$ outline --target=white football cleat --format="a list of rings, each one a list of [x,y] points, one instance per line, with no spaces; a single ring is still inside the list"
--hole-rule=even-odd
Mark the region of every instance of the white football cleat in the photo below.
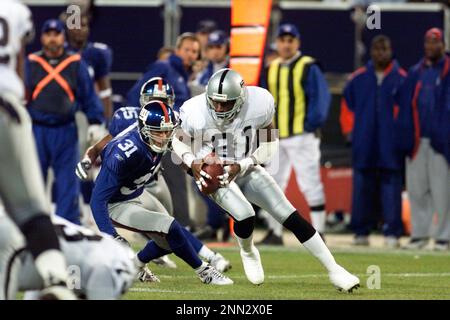
[[[231,279],[224,275],[216,269],[212,266],[212,265],[208,264],[207,265],[200,269],[201,270],[196,271],[201,281],[206,284],[223,285],[230,285],[234,283]]]
[[[329,277],[332,284],[335,286],[337,290],[351,293],[354,290],[360,287],[360,282],[359,278],[353,275],[346,270],[342,267],[338,265],[337,266],[333,271],[329,273]]]
[[[146,266],[144,265],[145,266],[141,267],[138,273],[137,278],[142,282],[160,282],[159,278]]]
[[[209,261],[212,266],[216,268],[219,272],[225,272],[231,269],[231,265],[230,261],[225,259],[220,253],[215,253],[214,257]]]
[[[264,281],[264,272],[261,261],[260,255],[258,249],[253,245],[250,252],[246,252],[241,249],[240,253],[245,273],[248,280],[252,283],[256,285],[261,285]]]

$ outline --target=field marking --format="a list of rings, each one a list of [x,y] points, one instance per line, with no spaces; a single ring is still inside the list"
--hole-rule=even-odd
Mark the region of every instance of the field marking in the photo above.
[[[133,287],[128,290],[130,292],[142,292],[161,293],[169,293],[188,294],[197,294],[204,293],[204,291],[191,291],[193,290],[187,291],[175,290],[165,289],[147,288]],[[208,292],[208,296],[209,294],[218,295],[224,295],[228,293],[229,292]]]
[[[450,272],[446,273],[381,273],[381,276],[396,277],[400,278],[403,277],[450,277]],[[293,274],[283,275],[267,275],[266,278],[271,279],[285,279],[308,278],[317,278],[328,277],[328,273],[322,273],[320,274],[301,274],[297,275]],[[176,276],[164,275],[158,275],[159,278],[166,279],[189,279],[193,276],[174,275]],[[230,278],[237,279],[246,279],[246,276],[242,275],[234,275]],[[370,276],[370,274],[364,274],[358,273],[360,274],[354,274],[359,277]]]
[[[389,255],[425,256],[443,256],[448,257],[449,251],[434,251],[429,249],[421,250],[417,250],[395,249],[387,251],[385,248],[375,248],[371,247],[365,248],[335,248],[331,247],[330,250],[332,254],[339,253],[349,254],[368,255],[378,254]],[[275,246],[258,246],[258,250],[262,253],[267,252],[288,252],[309,253],[305,248],[300,246],[296,247],[282,247],[282,248]],[[217,250],[228,252],[229,251],[234,251],[238,252],[239,249],[238,246],[228,247],[221,247]]]

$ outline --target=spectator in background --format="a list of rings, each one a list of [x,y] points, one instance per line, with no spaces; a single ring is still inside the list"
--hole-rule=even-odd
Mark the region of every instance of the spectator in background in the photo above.
[[[195,79],[190,82],[190,87],[192,95],[193,96],[200,94],[205,92],[205,88],[211,76],[217,71],[221,69],[229,66],[229,58],[228,54],[229,50],[229,39],[225,32],[220,30],[216,30],[209,34],[207,45],[206,54],[206,58],[207,62],[206,67],[197,74]]]
[[[402,156],[395,147],[394,138],[394,122],[398,112],[398,107],[394,98],[407,74],[392,57],[392,51],[390,39],[382,34],[372,40],[370,49],[371,59],[365,66],[360,68],[353,73],[344,90],[341,106],[341,125],[344,133],[352,143],[353,186],[351,225],[355,235],[353,245],[369,245],[368,236],[375,219],[375,195],[380,195],[381,207],[384,219],[383,231],[386,247],[395,248],[399,246],[399,238],[402,233],[401,206],[402,176],[404,166]]]
[[[270,63],[267,73],[267,86],[274,98],[277,106],[274,123],[279,130],[280,141],[279,154],[274,157],[280,164],[277,169],[277,163],[273,161],[268,165],[267,169],[281,188],[285,191],[293,167],[295,171],[298,185],[304,194],[311,211],[312,225],[320,234],[324,234],[326,217],[325,206],[325,198],[320,173],[320,140],[318,132],[327,118],[331,98],[327,83],[317,61],[313,58],[302,54],[300,50],[300,34],[296,26],[291,24],[283,24],[278,28],[276,43],[277,50],[279,57]],[[281,244],[282,226],[274,219],[270,215],[266,215],[270,231],[261,243],[267,244]]]
[[[201,20],[198,24],[197,26],[197,30],[195,34],[200,43],[201,57],[202,59],[206,57],[207,46],[209,34],[217,29],[217,25],[215,21],[211,20]]]
[[[450,57],[446,56],[445,51],[444,35],[441,29],[433,28],[426,32],[424,42],[425,57],[409,70],[408,76],[400,93],[400,110],[398,123],[398,129],[400,146],[407,155],[406,166],[406,182],[411,210],[412,233],[410,242],[404,248],[413,249],[420,249],[427,245],[430,237],[430,227],[432,223],[434,213],[437,213],[437,222],[434,249],[439,250],[448,250],[450,237],[450,180],[449,165],[445,157],[449,137],[448,132],[449,123],[445,121],[445,112],[441,110],[449,108],[448,96],[444,100],[443,95],[448,93],[448,77],[450,65]]]
[[[110,75],[112,63],[112,50],[106,44],[98,42],[89,42],[90,28],[90,15],[87,13],[83,13],[80,18],[80,28],[73,28],[66,24],[67,40],[66,49],[80,54],[82,58],[88,67],[89,74],[95,85],[97,93],[103,104],[104,115],[107,122],[111,119],[113,113],[112,90]],[[90,175],[89,180],[82,181],[80,186],[83,200],[82,203],[82,223],[87,226],[94,224],[89,203],[94,185],[93,180],[98,171]],[[76,115],[76,121],[78,129],[78,135],[80,147],[80,154],[84,153],[86,149],[95,143],[92,137],[86,136],[88,122],[83,113],[79,112]],[[63,14],[63,21],[66,21]]]
[[[113,112],[111,96],[112,98],[112,90],[110,76],[112,61],[112,50],[106,44],[98,42],[89,42],[90,29],[89,24],[90,21],[88,15],[85,14],[80,17],[81,28],[67,28],[67,49],[79,53],[88,66],[89,73],[95,84],[98,91],[98,95],[102,101],[104,108],[104,114],[106,119],[110,119]]]
[[[191,97],[190,91],[188,85],[188,80],[192,72],[192,67],[194,63],[198,58],[200,53],[200,43],[194,33],[183,33],[177,39],[174,53],[170,55],[167,61],[158,60],[150,65],[141,79],[137,81],[127,95],[128,105],[133,106],[140,106],[139,100],[141,87],[145,82],[154,77],[161,77],[171,84],[174,90],[175,96],[175,100],[174,107],[175,111],[179,111],[180,106]],[[188,215],[186,215],[188,206],[186,179],[186,174],[180,166],[172,162],[171,157],[176,157],[176,154],[167,153],[163,156],[162,165],[164,169],[163,174],[172,195],[174,213],[174,217],[184,226],[190,226],[190,220]]]
[[[96,94],[86,64],[81,59],[80,55],[67,52],[64,47],[65,36],[64,31],[64,25],[60,20],[52,19],[46,21],[43,26],[41,35],[42,51],[30,54],[26,62],[25,84],[27,95],[27,107],[32,119],[34,132],[40,163],[44,178],[46,178],[49,167],[53,168],[55,174],[56,196],[56,214],[74,223],[80,224],[80,216],[78,204],[79,188],[79,182],[74,171],[79,158],[79,151],[75,113],[79,107],[85,112],[89,122],[88,133],[98,140],[102,137],[103,132],[100,128],[104,118],[102,105]]]
[[[174,53],[174,49],[171,47],[163,47],[159,49],[157,55],[157,60],[163,61],[167,61],[172,54]]]

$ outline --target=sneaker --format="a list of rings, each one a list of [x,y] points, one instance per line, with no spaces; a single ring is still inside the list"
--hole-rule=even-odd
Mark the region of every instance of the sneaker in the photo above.
[[[385,239],[385,246],[388,248],[393,249],[398,248],[400,247],[400,243],[398,238],[394,236],[386,236]]]
[[[329,273],[329,278],[331,282],[336,288],[337,290],[350,293],[360,287],[360,282],[359,278],[353,275],[346,270],[342,267],[338,265],[337,266],[333,271]]]
[[[423,249],[428,243],[428,239],[416,238],[412,238],[403,248],[403,249],[412,250],[416,250]]]
[[[67,288],[66,286],[62,285],[56,285],[45,288],[41,291],[39,296],[39,300],[77,300],[76,296],[73,291]]]
[[[261,241],[256,244],[259,245],[283,245],[283,241],[282,237],[275,235],[272,230],[269,230],[265,237]]]
[[[196,271],[201,281],[206,284],[223,285],[230,285],[234,283],[231,279],[224,275],[215,268],[210,264],[206,264],[204,267],[200,267],[200,270]]]
[[[152,262],[161,267],[169,268],[172,269],[176,269],[177,267],[176,263],[172,260],[170,259],[168,255],[166,255],[159,258],[151,260],[151,262]]]
[[[443,240],[438,240],[434,242],[433,250],[438,251],[445,251],[449,250],[449,241]]]
[[[220,272],[225,272],[231,269],[231,265],[230,261],[225,259],[220,253],[215,253],[214,257],[208,262]]]
[[[141,267],[138,273],[137,278],[142,282],[160,282],[159,278],[145,265],[142,267]]]
[[[245,273],[248,280],[252,283],[256,285],[261,285],[264,281],[264,272],[261,261],[260,255],[258,249],[253,245],[250,252],[246,252],[241,248],[240,253]]]
[[[353,240],[352,243],[352,245],[359,246],[369,246],[369,241],[368,236],[356,235]]]

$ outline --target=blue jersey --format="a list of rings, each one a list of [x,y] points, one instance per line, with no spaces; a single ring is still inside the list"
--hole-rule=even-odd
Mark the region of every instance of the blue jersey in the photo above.
[[[122,107],[117,110],[113,115],[111,121],[109,125],[109,133],[114,137],[132,125],[136,124],[139,115],[140,107],[125,106],[127,107]]]
[[[94,81],[96,81],[106,76],[110,73],[112,64],[112,52],[110,48],[106,44],[95,42],[88,42],[87,44],[81,52],[82,58],[88,65],[89,74]]]
[[[162,154],[154,153],[142,140],[137,130],[133,130],[125,134],[117,137],[110,142],[103,150],[101,155],[103,160],[101,169],[95,183],[90,204],[96,223],[101,231],[115,236],[117,234],[110,220],[108,213],[108,204],[130,200],[140,196],[144,190],[144,185],[152,178],[160,163]]]

